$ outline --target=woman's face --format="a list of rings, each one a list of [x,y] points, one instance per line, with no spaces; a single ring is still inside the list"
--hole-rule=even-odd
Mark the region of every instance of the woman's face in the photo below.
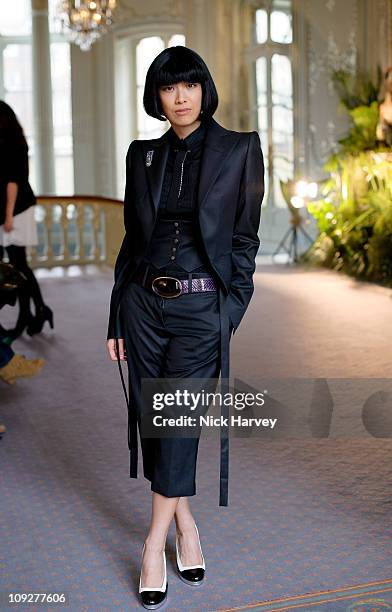
[[[160,85],[159,92],[163,113],[172,125],[183,126],[188,126],[195,122],[198,118],[200,113],[202,101],[202,88],[200,83],[194,82],[180,82],[170,85]]]

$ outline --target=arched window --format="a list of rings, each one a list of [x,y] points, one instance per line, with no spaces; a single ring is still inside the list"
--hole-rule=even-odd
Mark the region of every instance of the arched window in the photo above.
[[[254,10],[253,27],[253,47],[251,55],[253,63],[257,118],[257,123],[265,158],[266,176],[266,202],[268,206],[287,207],[281,191],[279,181],[294,177],[294,132],[293,109],[292,49],[293,40],[291,0],[261,0]]]

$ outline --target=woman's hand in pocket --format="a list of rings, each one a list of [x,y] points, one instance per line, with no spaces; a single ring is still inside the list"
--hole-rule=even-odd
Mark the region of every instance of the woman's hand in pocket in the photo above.
[[[117,360],[116,343],[116,339],[108,339],[107,342],[107,347],[111,360],[115,361]],[[120,360],[127,360],[126,351],[124,344],[125,344],[124,341],[122,338],[118,339],[119,351],[119,356]]]

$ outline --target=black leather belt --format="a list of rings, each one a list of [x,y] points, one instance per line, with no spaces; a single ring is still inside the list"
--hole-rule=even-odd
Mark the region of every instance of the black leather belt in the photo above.
[[[165,270],[158,270],[147,264],[143,264],[138,269],[131,280],[152,291],[161,297],[170,299],[178,297],[185,293],[195,293],[209,291],[217,291],[217,287],[213,277],[203,272],[169,272],[165,275]]]

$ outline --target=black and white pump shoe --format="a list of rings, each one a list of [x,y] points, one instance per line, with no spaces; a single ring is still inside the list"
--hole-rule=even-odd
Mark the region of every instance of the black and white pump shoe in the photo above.
[[[166,558],[165,551],[163,551],[164,569],[164,577],[163,582],[161,587],[142,587],[142,570],[140,573],[139,588],[139,592],[142,605],[146,608],[151,610],[155,610],[163,606],[167,598],[168,584],[167,578],[166,563]],[[145,547],[145,544],[143,544],[142,561]]]
[[[196,523],[194,523],[198,538],[199,544],[202,560],[202,564],[186,566],[182,564],[180,557],[178,545],[178,537],[176,534],[176,553],[177,571],[180,578],[187,584],[194,586],[198,586],[203,583],[205,575],[205,562],[200,543],[199,533],[197,528]]]

